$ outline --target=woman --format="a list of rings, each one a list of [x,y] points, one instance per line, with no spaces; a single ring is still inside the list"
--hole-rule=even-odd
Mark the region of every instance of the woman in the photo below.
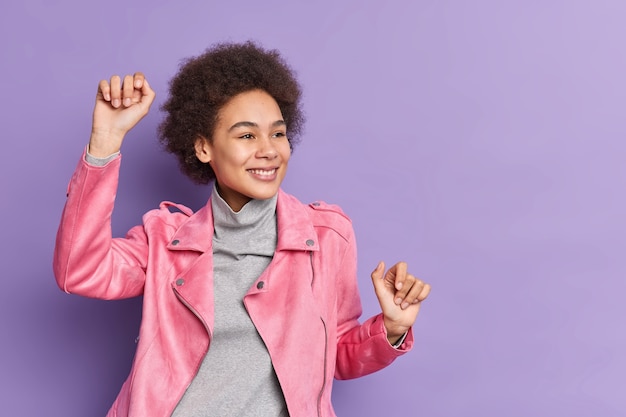
[[[170,84],[170,97],[163,107],[167,115],[160,127],[160,138],[167,150],[177,155],[183,172],[198,183],[213,183],[213,191],[206,206],[195,213],[183,206],[167,202],[144,215],[142,225],[132,228],[125,238],[112,238],[110,221],[117,185],[123,137],[147,114],[156,94],[141,73],[99,82],[90,143],[71,180],[55,248],[54,269],[59,286],[66,292],[105,299],[117,299],[143,295],[143,312],[138,345],[132,368],[108,416],[335,416],[331,403],[332,378],[354,378],[382,369],[413,346],[411,327],[431,287],[407,272],[406,263],[398,263],[386,271],[382,261],[370,275],[383,312],[360,325],[361,306],[356,282],[356,249],[351,223],[338,207],[318,202],[306,206],[279,189],[304,119],[300,109],[300,88],[292,72],[276,51],[267,51],[250,42],[243,44],[221,44],[185,62]]]

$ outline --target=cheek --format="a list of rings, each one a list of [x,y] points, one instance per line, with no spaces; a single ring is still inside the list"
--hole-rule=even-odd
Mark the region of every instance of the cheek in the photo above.
[[[247,153],[244,150],[233,147],[226,150],[222,150],[219,154],[216,155],[215,160],[219,162],[217,165],[221,165],[222,169],[236,167],[244,164],[248,157]]]
[[[280,149],[279,147],[279,152],[281,156],[285,163],[288,162],[291,156],[292,151],[289,142],[287,142],[283,147],[282,145]]]

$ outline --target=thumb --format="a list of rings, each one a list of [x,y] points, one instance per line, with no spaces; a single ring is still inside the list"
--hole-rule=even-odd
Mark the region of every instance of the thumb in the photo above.
[[[385,282],[383,278],[384,273],[385,269],[385,265],[383,261],[380,261],[376,267],[371,273],[371,277],[376,294],[379,298],[383,293],[383,291],[385,286]]]
[[[140,103],[144,106],[149,108],[155,98],[156,94],[152,88],[150,86],[147,80],[144,79],[143,82],[141,90],[141,94],[142,96],[140,100]]]

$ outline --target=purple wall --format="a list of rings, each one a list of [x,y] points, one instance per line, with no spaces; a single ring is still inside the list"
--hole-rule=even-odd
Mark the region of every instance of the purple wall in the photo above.
[[[304,87],[308,123],[304,140],[294,155],[285,188],[305,201],[321,199],[341,205],[353,219],[359,242],[361,292],[366,316],[378,311],[368,274],[378,260],[408,260],[414,272],[434,285],[416,325],[416,349],[379,374],[336,384],[333,401],[340,416],[626,416],[626,305],[622,300],[626,289],[626,156],[624,105],[626,97],[626,1],[570,1],[290,1],[129,1],[27,0],[0,8],[1,185],[3,290],[0,294],[0,414],[10,416],[104,416],[130,367],[140,315],[140,300],[106,302],[65,295],[57,289],[50,269],[53,243],[68,180],[89,134],[93,98],[98,80],[112,74],[144,70],[158,95],[153,111],[127,139],[114,228],[118,235],[140,221],[141,214],[165,198],[200,207],[208,192],[183,180],[171,158],[160,151],[154,136],[168,80],[175,72],[180,59],[199,53],[215,41],[252,39],[281,50],[299,74]]]

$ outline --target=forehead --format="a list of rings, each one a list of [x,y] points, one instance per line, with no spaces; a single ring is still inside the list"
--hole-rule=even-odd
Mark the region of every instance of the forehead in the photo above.
[[[218,114],[219,120],[226,123],[244,121],[259,122],[266,121],[273,122],[277,120],[282,120],[282,114],[278,105],[272,96],[262,90],[251,90],[235,95],[223,105]]]

